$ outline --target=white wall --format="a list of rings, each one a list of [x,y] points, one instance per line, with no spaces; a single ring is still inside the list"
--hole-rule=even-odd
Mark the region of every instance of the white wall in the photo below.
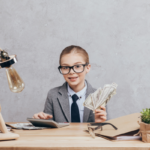
[[[26,117],[31,117],[35,113],[43,110],[48,90],[52,88],[63,84],[64,80],[57,70],[59,63],[59,57],[60,53],[65,47],[73,44],[78,45],[86,49],[89,54],[92,67],[91,71],[87,76],[87,80],[96,88],[114,82],[118,84],[117,94],[111,100],[108,105],[108,119],[136,112],[140,112],[143,108],[150,107],[150,33],[150,0],[74,0],[13,0],[9,1],[4,0],[0,0],[0,47],[8,50],[9,54],[17,54],[19,62],[14,66],[24,81],[26,86],[23,92],[16,94],[9,91],[5,69],[0,69],[0,103],[2,107],[2,113],[5,121],[26,121]]]

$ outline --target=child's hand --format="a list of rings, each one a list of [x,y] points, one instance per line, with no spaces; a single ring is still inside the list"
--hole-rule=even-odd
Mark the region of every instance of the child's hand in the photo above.
[[[100,106],[100,110],[98,109],[95,110],[95,121],[96,123],[100,123],[106,121],[106,108],[102,106]]]
[[[41,113],[34,114],[33,118],[36,119],[49,119],[53,118],[53,116],[45,113],[43,112],[39,112]]]

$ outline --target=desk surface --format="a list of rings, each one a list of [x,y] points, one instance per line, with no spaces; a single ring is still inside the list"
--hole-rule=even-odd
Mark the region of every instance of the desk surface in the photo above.
[[[36,150],[59,150],[57,149],[64,150],[71,150],[69,149],[78,150],[84,150],[82,149],[91,150],[120,150],[121,148],[124,150],[129,150],[127,149],[134,150],[150,150],[150,143],[144,143],[141,141],[117,141],[113,142],[108,140],[106,140],[100,137],[96,137],[94,140],[85,130],[87,124],[85,123],[77,124],[73,123],[69,126],[57,129],[53,129],[35,130],[14,130],[14,132],[19,134],[20,136],[21,137],[17,140],[5,141],[0,141],[0,150],[5,150],[3,149],[12,150],[31,150],[29,149]]]

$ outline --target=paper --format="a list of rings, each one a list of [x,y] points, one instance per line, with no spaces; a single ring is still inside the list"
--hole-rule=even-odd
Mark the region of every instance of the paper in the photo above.
[[[103,87],[103,90],[101,87],[98,89],[93,93],[89,95],[83,104],[86,107],[92,110],[93,110],[94,113],[96,109],[100,109],[100,106],[106,106],[107,102],[111,99],[112,96],[116,94],[116,90],[118,85],[115,83],[111,83],[113,84],[108,84]]]
[[[141,136],[119,136],[111,138],[114,140],[124,140],[122,141],[129,140],[141,140]]]

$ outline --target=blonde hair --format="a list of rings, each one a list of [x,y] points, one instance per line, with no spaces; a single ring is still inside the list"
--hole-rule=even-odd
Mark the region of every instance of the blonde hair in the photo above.
[[[63,50],[60,55],[59,63],[61,66],[61,57],[62,59],[63,55],[68,54],[73,52],[76,53],[80,53],[83,57],[83,58],[87,64],[88,62],[89,64],[89,56],[87,52],[86,53],[86,49],[85,51],[82,47],[78,46],[73,45],[69,46],[64,49]]]

